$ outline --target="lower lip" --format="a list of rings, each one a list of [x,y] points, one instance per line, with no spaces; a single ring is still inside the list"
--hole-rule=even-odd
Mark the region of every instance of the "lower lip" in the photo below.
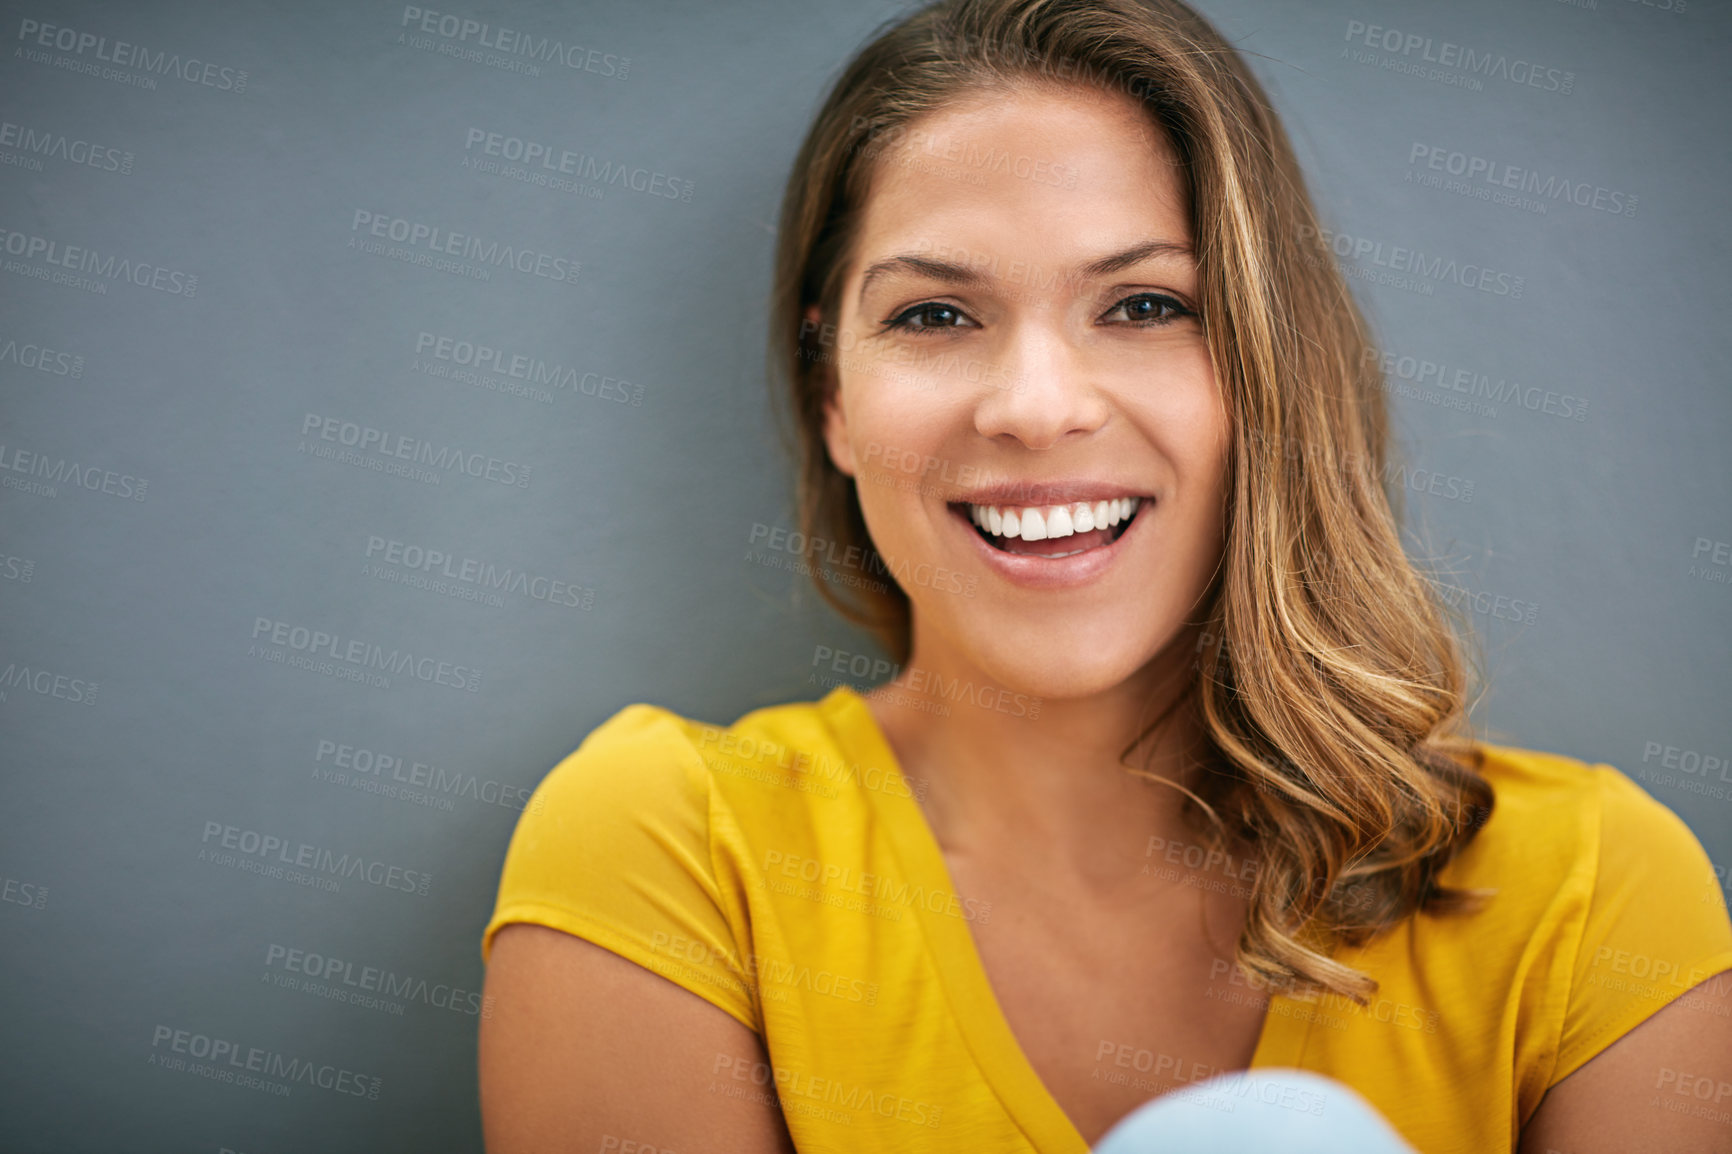
[[[950,515],[970,540],[977,553],[990,568],[1011,583],[1031,589],[1059,589],[1077,587],[1095,580],[1113,564],[1139,529],[1154,504],[1152,499],[1143,497],[1136,515],[1120,536],[1109,544],[1064,557],[1050,558],[1005,552],[989,544],[975,528],[965,508],[949,508]]]

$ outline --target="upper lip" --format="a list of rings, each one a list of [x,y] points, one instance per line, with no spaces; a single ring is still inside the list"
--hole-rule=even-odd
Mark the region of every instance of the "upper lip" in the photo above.
[[[976,489],[952,498],[955,503],[991,506],[1044,506],[1088,503],[1132,497],[1149,497],[1149,492],[1113,482],[1077,479],[1050,482],[1002,483]]]

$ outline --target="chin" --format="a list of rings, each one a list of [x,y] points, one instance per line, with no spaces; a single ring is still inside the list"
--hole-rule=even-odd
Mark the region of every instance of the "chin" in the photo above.
[[[1163,648],[1160,637],[1127,634],[1123,628],[1112,628],[1099,634],[1037,630],[1038,637],[1002,635],[978,639],[969,647],[985,678],[1004,689],[1049,701],[1084,698],[1112,691],[1150,664]]]

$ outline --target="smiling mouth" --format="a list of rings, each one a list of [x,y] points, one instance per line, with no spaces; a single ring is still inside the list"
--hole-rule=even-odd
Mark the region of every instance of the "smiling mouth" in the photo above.
[[[1125,531],[1141,509],[1153,500],[1144,496],[1049,506],[995,506],[953,503],[950,508],[971,522],[976,532],[991,546],[1003,552],[1052,559],[1068,557],[1114,543]]]

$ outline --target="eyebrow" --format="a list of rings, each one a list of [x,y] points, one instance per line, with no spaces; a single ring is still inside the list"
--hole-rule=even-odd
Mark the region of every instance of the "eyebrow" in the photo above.
[[[991,279],[977,269],[957,263],[909,254],[882,259],[869,266],[863,277],[860,298],[864,299],[865,293],[876,279],[897,271],[910,271],[928,278],[962,286],[973,286],[982,284]],[[1144,242],[1122,251],[1093,261],[1077,270],[1083,280],[1110,275],[1155,257],[1191,258],[1195,255],[1188,244],[1157,239]]]

